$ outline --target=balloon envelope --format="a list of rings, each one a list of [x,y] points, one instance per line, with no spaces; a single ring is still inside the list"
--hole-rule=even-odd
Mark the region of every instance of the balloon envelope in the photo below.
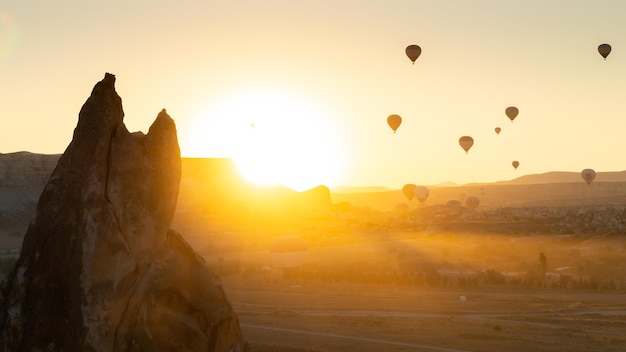
[[[501,128],[500,127],[497,127],[496,126],[495,131],[498,135],[501,131]]]
[[[421,48],[417,45],[409,45],[405,50],[406,55],[408,56],[410,60],[414,63],[421,54]]]
[[[403,194],[404,194],[409,201],[411,201],[414,197],[414,190],[416,186],[417,185],[411,184],[405,184],[402,189]]]
[[[608,44],[602,44],[598,46],[598,51],[602,57],[606,60],[607,56],[610,54],[611,50],[611,46]]]
[[[518,161],[514,161],[513,160],[512,165],[516,170],[518,168],[519,164],[519,162]]]
[[[305,240],[298,236],[282,236],[277,238],[271,243],[270,252],[275,266],[282,268],[297,267],[302,265],[306,258],[308,247]]]
[[[388,124],[394,132],[394,134],[402,122],[402,118],[398,115],[393,114],[389,116],[388,115],[387,122]]]
[[[465,201],[467,207],[473,210],[477,208],[480,203],[480,199],[474,196],[469,196]]]
[[[596,172],[592,169],[585,169],[581,171],[581,176],[585,181],[589,186],[593,180],[594,180],[596,176]]]
[[[472,137],[468,136],[463,136],[459,139],[459,143],[460,145],[466,152],[466,154],[473,145],[474,141]]]
[[[416,199],[417,199],[422,203],[428,198],[429,194],[429,190],[427,187],[423,186],[416,186],[413,191],[414,194]]]
[[[505,109],[506,116],[512,121],[516,118],[519,112],[518,108],[513,106],[510,106]]]
[[[445,204],[448,206],[458,207],[462,206],[462,205],[461,201],[457,200],[450,200]]]

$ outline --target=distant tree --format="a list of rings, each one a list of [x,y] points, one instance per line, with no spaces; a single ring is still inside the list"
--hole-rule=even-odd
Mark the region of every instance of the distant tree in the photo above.
[[[543,252],[541,252],[539,258],[540,263],[541,267],[542,274],[545,275],[547,271],[547,261],[546,257]]]
[[[486,280],[488,283],[501,284],[505,284],[506,280],[503,274],[500,272],[494,269],[488,269],[486,272],[487,278],[486,276]]]

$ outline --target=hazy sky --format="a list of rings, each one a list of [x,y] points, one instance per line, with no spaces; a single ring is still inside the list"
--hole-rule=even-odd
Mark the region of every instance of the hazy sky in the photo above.
[[[593,168],[597,171],[624,171],[626,78],[626,1],[475,1],[334,1],[120,1],[48,1],[4,0],[0,5],[0,154],[24,150],[40,153],[62,153],[71,139],[79,111],[95,83],[107,72],[115,73],[129,131],[146,130],[163,107],[176,121],[183,156],[238,157],[243,168],[299,189],[318,184],[399,187],[406,183],[429,185],[447,181],[460,183],[508,180],[525,174]],[[408,44],[420,45],[423,53],[413,66],[403,52]],[[399,114],[404,121],[395,135],[385,122],[389,114]],[[457,143],[462,135],[471,135],[476,143],[467,155]],[[597,46],[607,42],[614,48],[606,61],[597,53]],[[510,105],[519,107],[520,114],[512,123],[503,112]],[[514,159],[521,163],[517,171],[510,165]],[[498,136],[493,128],[503,128]]]

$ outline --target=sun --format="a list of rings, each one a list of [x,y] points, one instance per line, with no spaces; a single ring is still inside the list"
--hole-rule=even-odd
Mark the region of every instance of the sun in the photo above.
[[[332,187],[340,180],[345,164],[344,149],[341,143],[340,133],[333,121],[333,114],[327,109],[289,90],[256,87],[252,89],[241,90],[221,99],[210,106],[203,114],[202,122],[197,126],[206,132],[204,138],[195,138],[194,149],[201,149],[206,156],[225,156],[233,158],[238,169],[245,178],[254,183],[262,185],[283,185],[297,191],[301,191],[321,185]]]

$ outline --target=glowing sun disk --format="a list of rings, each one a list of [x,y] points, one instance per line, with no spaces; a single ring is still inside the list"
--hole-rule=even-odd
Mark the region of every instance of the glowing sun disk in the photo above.
[[[203,116],[210,121],[204,125],[207,130],[213,130],[212,137],[205,137],[204,144],[211,138],[214,142],[214,148],[207,144],[207,149],[220,149],[222,155],[226,154],[233,158],[238,168],[244,177],[254,183],[267,185],[274,184],[281,184],[299,191],[311,188],[323,184],[328,186],[336,182],[344,164],[340,139],[336,130],[332,128],[332,115],[318,106],[300,97],[283,91],[263,90],[259,89],[237,94],[210,108]],[[215,150],[209,150],[207,154],[215,154]],[[195,141],[196,145],[202,141]]]

